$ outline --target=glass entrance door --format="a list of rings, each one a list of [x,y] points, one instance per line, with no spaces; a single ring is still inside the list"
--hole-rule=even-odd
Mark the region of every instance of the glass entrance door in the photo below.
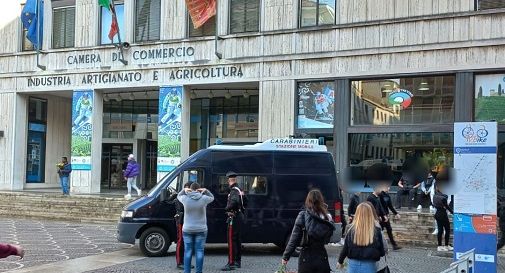
[[[147,141],[146,152],[146,162],[145,183],[145,188],[150,189],[154,187],[157,183],[157,142],[155,141]]]
[[[45,165],[45,125],[39,124],[34,124],[30,123],[30,128],[28,132],[27,153],[27,168],[26,170],[27,174],[26,178],[28,183],[44,183]]]
[[[101,183],[101,187],[107,189],[122,189],[126,188],[126,181],[124,181],[123,172],[126,168],[128,155],[133,152],[133,144],[111,144],[107,143],[102,145],[102,166]]]

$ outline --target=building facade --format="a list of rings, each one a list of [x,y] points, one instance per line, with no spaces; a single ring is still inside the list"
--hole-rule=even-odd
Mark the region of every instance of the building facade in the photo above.
[[[183,0],[115,0],[121,40],[128,43],[120,50],[107,38],[112,15],[95,0],[44,0],[42,49],[37,66],[37,55],[27,38],[19,18],[24,0],[6,6],[0,26],[0,34],[5,37],[0,46],[0,190],[20,190],[34,188],[59,187],[55,164],[64,156],[79,158],[73,148],[79,146],[75,120],[82,112],[80,97],[84,92],[91,98],[87,117],[94,124],[88,130],[89,169],[73,171],[70,190],[81,193],[93,193],[125,186],[121,172],[128,154],[134,153],[142,167],[140,182],[143,188],[153,187],[163,173],[159,167],[159,125],[166,110],[159,91],[165,86],[181,87],[180,110],[180,149],[182,160],[199,149],[218,143],[228,144],[253,143],[271,138],[296,136],[323,137],[340,171],[348,167],[366,167],[378,162],[386,162],[399,173],[406,159],[421,156],[434,172],[453,163],[453,122],[495,120],[502,124],[505,120],[505,102],[501,102],[505,85],[505,31],[505,2],[483,0],[218,0],[217,15],[199,29],[194,29]],[[503,186],[505,134],[500,134],[498,186]],[[505,126],[499,125],[500,131],[505,132]]]

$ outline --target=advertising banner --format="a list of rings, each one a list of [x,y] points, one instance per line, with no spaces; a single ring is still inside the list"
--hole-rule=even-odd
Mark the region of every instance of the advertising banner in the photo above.
[[[297,127],[298,129],[317,128],[333,128],[334,116],[333,118],[334,108],[334,97],[335,89],[334,82],[304,82],[298,84],[298,106]]]
[[[475,249],[476,261],[474,272],[483,272],[492,273],[496,272],[496,224],[497,202],[497,122],[469,122],[465,123],[454,123],[454,164],[456,175],[454,191],[455,195],[454,208],[454,237],[455,259],[462,253],[471,249]]]
[[[159,112],[158,135],[158,148],[157,171],[160,172],[170,172],[181,162],[181,125],[182,103],[183,86],[164,86],[160,87],[159,98]]]
[[[71,162],[73,170],[91,170],[91,152],[92,130],[93,93],[93,90],[77,90],[73,92],[72,109],[72,129],[71,152]]]

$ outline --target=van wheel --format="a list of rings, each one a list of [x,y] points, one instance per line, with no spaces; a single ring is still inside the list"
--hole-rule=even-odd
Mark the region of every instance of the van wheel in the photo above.
[[[159,257],[167,255],[168,249],[171,243],[170,239],[166,231],[161,228],[157,227],[152,227],[145,230],[140,237],[139,243],[141,251],[145,256],[152,257]]]

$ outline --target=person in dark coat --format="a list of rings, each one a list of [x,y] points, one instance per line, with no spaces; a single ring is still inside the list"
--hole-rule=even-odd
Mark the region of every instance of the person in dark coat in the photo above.
[[[497,207],[498,209],[499,224],[499,228],[501,233],[501,237],[497,244],[497,250],[500,250],[505,244],[505,208],[502,204],[501,207],[499,202]]]
[[[245,199],[244,194],[238,186],[237,179],[238,174],[230,170],[226,175],[228,182],[230,192],[228,196],[227,204],[225,211],[228,217],[228,226],[227,235],[229,252],[228,259],[228,263],[220,270],[225,271],[230,271],[236,268],[241,268],[241,230],[244,219],[245,204],[244,206]]]
[[[376,219],[371,206],[363,202],[362,204],[358,205],[354,221],[345,239],[344,246],[340,253],[338,260],[337,268],[341,269],[344,265],[344,261],[347,257],[349,261],[348,273],[373,273],[377,272],[377,263],[381,258],[385,256],[385,249],[382,234],[380,227],[376,226]]]
[[[0,242],[0,258],[6,258],[6,257],[14,255],[15,256],[19,256],[21,260],[24,256],[24,250],[21,246],[12,244],[1,244]]]
[[[286,265],[296,248],[301,245],[302,246],[298,262],[298,273],[329,273],[331,271],[325,246],[328,242],[335,228],[332,222],[332,218],[327,210],[322,193],[318,190],[311,190],[308,194],[305,203],[305,209],[298,214],[289,241],[283,254],[282,264]],[[304,240],[304,230],[306,235]]]
[[[174,203],[175,201],[176,213],[175,217],[177,229],[176,257],[176,261],[177,267],[179,269],[184,269],[183,258],[184,260],[184,246],[183,235],[182,231],[184,220],[184,207],[182,203],[176,198],[175,197]],[[185,183],[183,188],[185,189],[189,189],[191,184],[191,182],[186,182],[188,183]]]
[[[438,246],[437,251],[452,251],[453,247],[449,245],[450,235],[450,224],[447,212],[448,211],[453,215],[453,210],[449,203],[449,197],[445,194],[442,193],[442,185],[437,182],[436,188],[436,192],[433,201],[434,205],[436,209],[436,212],[434,216],[437,223],[438,236],[437,234]],[[444,232],[445,228],[445,246],[442,246],[442,236]]]
[[[393,235],[392,228],[390,220],[391,219],[390,214],[390,210],[392,214],[393,212],[394,217],[398,219],[399,218],[399,214],[398,213],[395,209],[392,203],[392,199],[390,195],[388,194],[389,190],[389,186],[380,192],[379,197],[381,205],[388,220],[389,221],[382,221],[380,222],[382,230],[386,229],[388,236],[392,246],[393,246],[393,250],[398,250],[402,248],[396,243],[396,242]]]
[[[352,224],[353,218],[355,214],[357,206],[359,205],[360,201],[360,192],[357,192],[352,195],[349,203],[348,210],[349,223]]]

